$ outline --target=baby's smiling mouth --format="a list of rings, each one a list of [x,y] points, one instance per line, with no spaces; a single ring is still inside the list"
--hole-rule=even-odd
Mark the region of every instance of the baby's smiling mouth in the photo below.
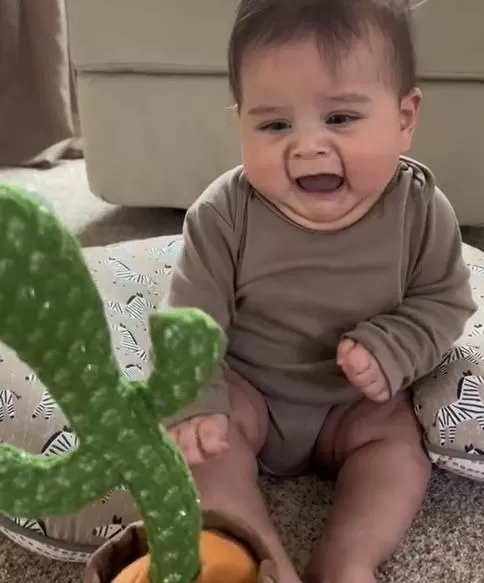
[[[296,178],[295,182],[300,189],[309,193],[319,193],[323,194],[335,192],[342,187],[345,181],[343,177],[337,174],[321,173],[322,174],[307,175]]]

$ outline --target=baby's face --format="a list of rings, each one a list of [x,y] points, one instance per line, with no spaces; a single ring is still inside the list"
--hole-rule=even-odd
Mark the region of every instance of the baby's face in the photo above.
[[[312,229],[334,231],[348,227],[363,217],[381,196],[396,171],[399,158],[410,146],[420,101],[418,89],[400,101],[395,90],[386,85],[379,76],[383,63],[381,43],[373,42],[374,47],[363,44],[354,47],[347,58],[334,71],[324,63],[324,56],[311,39],[275,48],[260,49],[248,54],[243,61],[241,74],[242,102],[238,109],[244,165],[249,179],[255,189],[273,203],[288,217],[299,225]]]

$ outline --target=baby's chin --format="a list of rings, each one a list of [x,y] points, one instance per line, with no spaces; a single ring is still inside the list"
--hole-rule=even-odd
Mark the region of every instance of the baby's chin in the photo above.
[[[318,213],[302,213],[296,210],[287,207],[285,208],[280,207],[281,212],[290,220],[303,228],[323,232],[334,232],[346,229],[357,223],[366,213],[357,214],[351,211],[342,215],[338,215]]]
[[[275,206],[290,220],[303,228],[320,231],[333,232],[351,227],[368,214],[380,197],[360,197],[352,195],[352,193],[345,189],[330,196],[323,196],[319,197],[315,193],[307,196],[292,192],[287,197],[268,196]]]

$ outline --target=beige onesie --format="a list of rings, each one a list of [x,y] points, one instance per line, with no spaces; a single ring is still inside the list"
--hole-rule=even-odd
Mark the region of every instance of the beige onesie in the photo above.
[[[265,396],[270,422],[269,436],[260,456],[264,465],[277,474],[294,474],[306,466],[329,407],[360,399],[360,394],[348,383],[335,364],[336,347],[344,336],[360,341],[379,361],[394,394],[432,370],[462,332],[465,323],[475,310],[469,282],[469,272],[462,259],[459,227],[449,202],[438,189],[429,170],[413,160],[402,158],[397,172],[379,202],[364,218],[349,228],[336,232],[311,231],[292,222],[252,188],[241,166],[231,170],[214,181],[187,214],[184,230],[184,246],[162,308],[196,306],[211,315],[227,333],[225,365],[246,379]],[[199,401],[167,424],[201,414],[228,412],[228,394],[223,367]]]

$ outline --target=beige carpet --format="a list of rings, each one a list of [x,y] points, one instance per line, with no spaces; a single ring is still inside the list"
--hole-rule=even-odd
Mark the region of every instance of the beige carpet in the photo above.
[[[484,486],[436,471],[423,507],[401,549],[382,574],[382,582],[391,583],[482,583],[484,578]],[[38,191],[50,200],[61,217],[85,245],[90,245],[178,232],[182,219],[182,213],[164,210],[115,209],[90,195],[82,161],[65,163],[52,170],[39,171],[18,169],[12,170],[0,170],[0,182],[9,182]],[[308,477],[283,483],[264,481],[272,513],[280,527],[285,543],[299,566],[306,561],[310,548],[322,530],[331,504],[332,486],[313,477]],[[52,562],[26,552],[0,537],[0,583],[72,583],[81,581],[82,567]],[[473,229],[468,234],[468,241],[483,247],[484,238],[482,229]]]

